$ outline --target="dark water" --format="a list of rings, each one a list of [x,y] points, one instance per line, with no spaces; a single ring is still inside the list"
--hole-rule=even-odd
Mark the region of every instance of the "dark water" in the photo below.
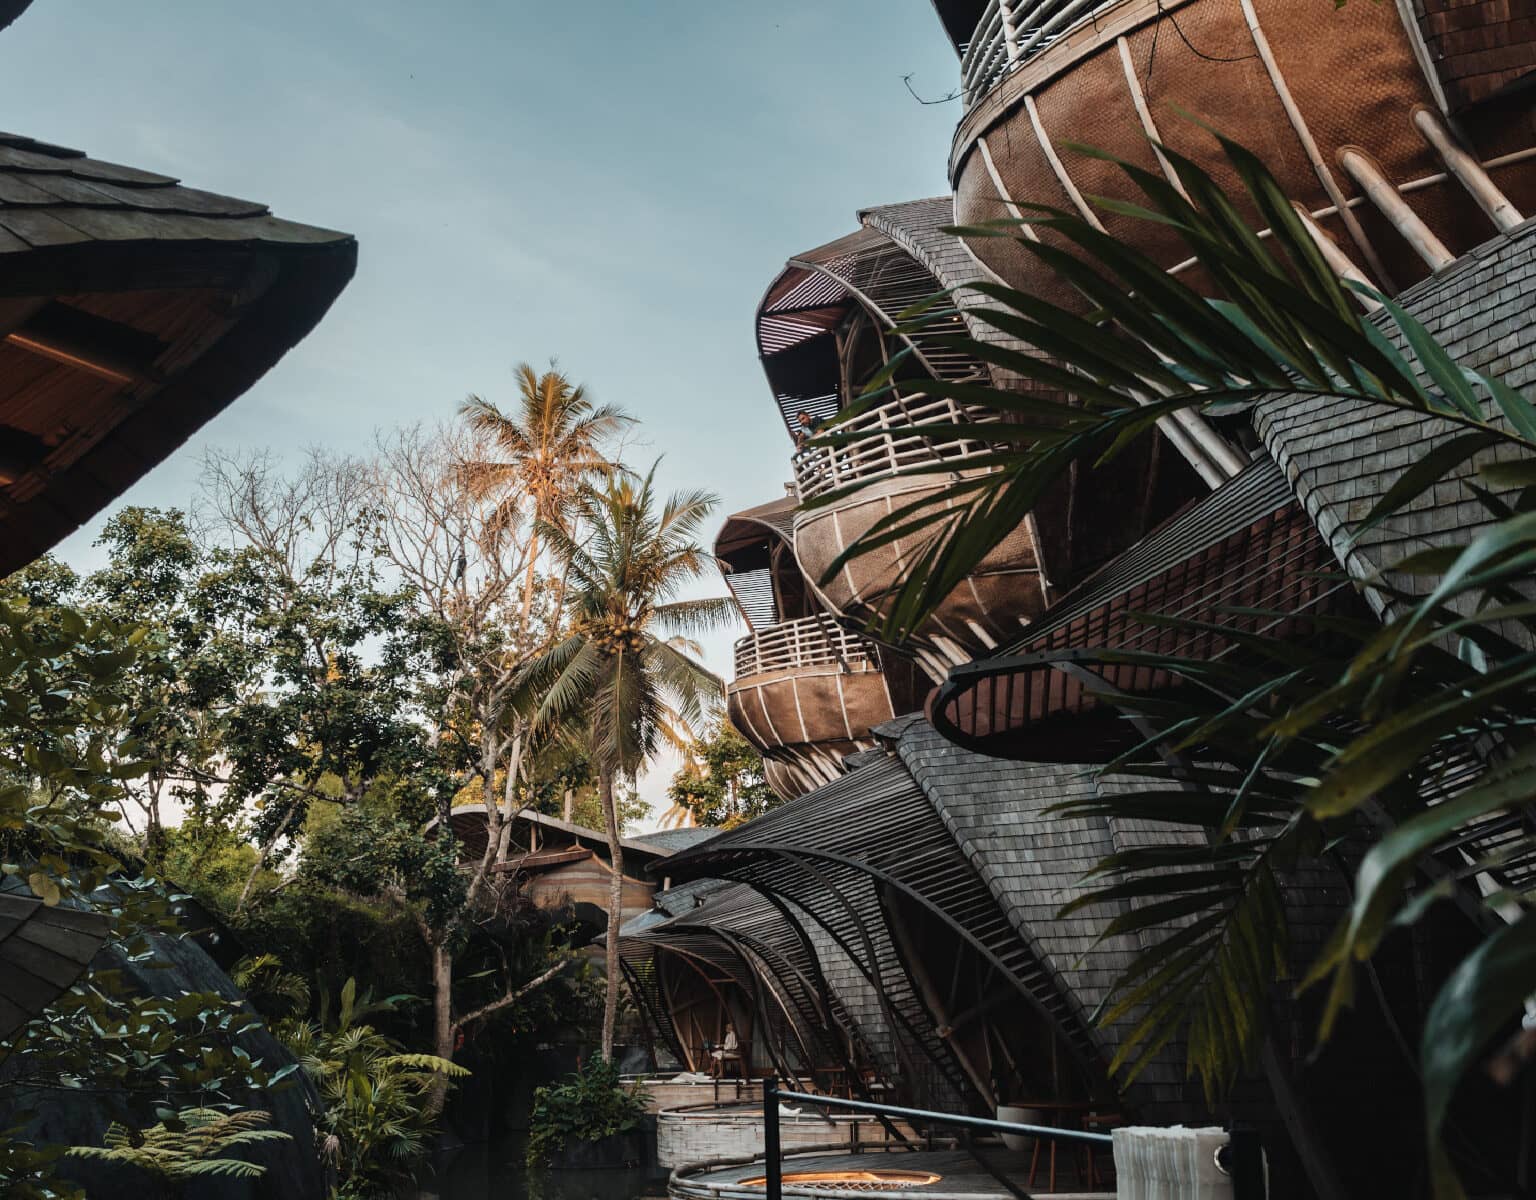
[[[433,1177],[423,1182],[418,1200],[633,1200],[665,1194],[665,1182],[648,1176],[644,1170],[529,1170],[524,1163],[524,1141],[520,1138],[464,1148],[439,1164]]]

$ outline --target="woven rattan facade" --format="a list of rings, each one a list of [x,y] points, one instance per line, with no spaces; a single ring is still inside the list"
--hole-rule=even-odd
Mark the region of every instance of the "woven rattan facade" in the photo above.
[[[1312,213],[1327,236],[1380,288],[1395,292],[1444,265],[1536,206],[1536,136],[1527,93],[1497,104],[1470,101],[1512,88],[1536,62],[1531,23],[1505,3],[1427,4],[1421,21],[1407,4],[1324,6],[1273,0],[1124,0],[1069,15],[1062,4],[1009,5],[1022,23],[1003,27],[989,2],[962,65],[969,108],[956,133],[951,165],[958,221],[968,224],[1017,216],[1019,202],[1093,213],[1106,229],[1176,269],[1183,255],[1176,240],[1158,226],[1092,209],[1085,198],[1097,194],[1133,199],[1133,186],[1110,164],[1069,151],[1067,142],[1101,147],[1154,172],[1165,169],[1152,139],[1192,158],[1232,189],[1238,184],[1209,133],[1180,112],[1199,118],[1262,155],[1294,203]],[[1035,259],[1005,240],[977,239],[974,252],[1010,283],[1064,304],[1075,300]],[[1440,112],[1448,91],[1459,106],[1454,134]]]

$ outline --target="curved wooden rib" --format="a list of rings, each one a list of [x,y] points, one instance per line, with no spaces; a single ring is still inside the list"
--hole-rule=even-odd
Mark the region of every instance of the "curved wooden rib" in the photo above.
[[[1146,137],[1152,130],[1228,185],[1237,184],[1209,133],[1177,112],[1190,113],[1263,155],[1289,196],[1361,264],[1375,285],[1391,292],[1423,278],[1439,259],[1437,242],[1454,258],[1494,235],[1512,213],[1529,212],[1536,203],[1536,133],[1520,105],[1482,103],[1508,74],[1536,68],[1536,37],[1512,25],[1501,30],[1500,72],[1475,80],[1476,63],[1444,53],[1445,4],[1429,2],[1419,22],[1404,16],[1406,5],[1376,5],[1333,13],[1278,0],[1123,0],[1094,8],[1092,21],[1067,22],[1029,52],[1007,59],[973,43],[967,60],[992,65],[969,76],[969,110],[957,130],[951,162],[958,224],[968,225],[1010,215],[1004,200],[1080,208],[1083,195],[1102,194],[1136,201],[1131,184],[1111,165],[1054,150],[1068,140],[1093,144],[1156,171],[1164,168]],[[1069,304],[1076,301],[1037,262],[1002,239],[976,239],[971,249],[1011,285]],[[1176,267],[1183,251],[1162,229],[1112,214],[1097,214],[1108,231]],[[1456,123],[1465,146],[1421,135],[1415,110],[1439,110],[1457,87],[1463,95]],[[1349,147],[1379,165],[1380,181],[1365,179],[1340,157]],[[1057,0],[1043,0],[1025,28],[1063,10]],[[1497,22],[1497,5],[1477,5],[1482,23]],[[1490,216],[1491,195],[1509,205]],[[1001,38],[984,20],[979,33]]]

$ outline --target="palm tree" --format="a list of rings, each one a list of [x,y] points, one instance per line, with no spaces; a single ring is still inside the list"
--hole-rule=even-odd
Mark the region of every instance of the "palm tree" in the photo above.
[[[1443,430],[1350,532],[1355,538],[1452,475],[1488,512],[1483,528],[1450,533],[1366,581],[1388,603],[1384,619],[1328,619],[1326,637],[1303,645],[1226,631],[1236,650],[1217,661],[1091,646],[1074,647],[1074,664],[1130,663],[1175,677],[1183,686],[1153,697],[1103,691],[1100,697],[1138,719],[1146,740],[1101,770],[1159,779],[1162,786],[1062,806],[1065,810],[1165,823],[1173,837],[1103,859],[1089,875],[1098,885],[1070,907],[1131,901],[1101,935],[1178,927],[1128,964],[1100,1021],[1132,1020],[1115,1066],[1131,1074],[1181,1034],[1189,1068],[1219,1094],[1265,1038],[1266,998],[1285,965],[1286,931],[1277,880],[1295,867],[1337,861],[1331,847],[1361,847],[1350,908],[1302,984],[1329,983],[1318,1037],[1325,1040],[1388,931],[1418,921],[1437,898],[1452,894],[1481,921],[1483,938],[1448,977],[1425,1016],[1418,1054],[1434,1194],[1462,1195],[1442,1134],[1457,1083],[1480,1062],[1501,1082],[1536,1070],[1536,1036],[1515,1032],[1524,998],[1536,993],[1536,906],[1523,873],[1536,858],[1536,603],[1536,406],[1501,380],[1461,365],[1401,306],[1361,285],[1341,283],[1269,172],[1241,145],[1222,143],[1245,194],[1233,198],[1187,158],[1160,148],[1178,181],[1120,162],[1148,199],[1144,207],[1097,201],[1123,217],[1156,221],[1182,238],[1217,298],[1208,298],[1076,213],[1038,207],[1024,222],[1052,230],[1050,240],[1019,236],[1017,223],[959,233],[1013,238],[1087,298],[1088,316],[992,282],[974,285],[991,303],[972,315],[1052,357],[1035,357],[994,340],[949,338],[946,342],[1042,386],[1034,393],[934,380],[927,389],[1006,416],[1006,424],[931,424],[904,432],[939,442],[976,435],[994,441],[990,472],[952,485],[952,508],[897,507],[827,569],[900,537],[925,543],[875,624],[891,640],[908,635],[1074,464],[1104,464],[1180,409],[1230,419],[1277,393],[1421,414]],[[911,331],[952,307],[941,296],[903,315]],[[879,403],[894,370],[888,368],[856,406]],[[1259,211],[1272,234],[1260,242],[1239,214]],[[1149,614],[1138,620],[1195,632],[1197,624]],[[1477,830],[1507,830],[1494,851]]]
[[[584,536],[573,538],[568,524],[544,523],[540,531],[569,578],[571,627],[567,635],[535,662],[530,672],[543,694],[536,723],[578,723],[587,736],[598,779],[612,866],[606,954],[607,986],[602,1037],[603,1058],[612,1058],[619,977],[619,927],[622,919],[623,855],[614,791],[620,780],[632,780],[664,744],[685,751],[694,731],[719,704],[724,685],[696,660],[700,651],[692,636],[731,623],[735,609],[727,598],[681,599],[679,594],[702,574],[711,558],[697,542],[698,530],[718,501],[702,490],[674,494],[661,503],[654,486],[655,465],[643,479],[613,474],[574,502],[574,512]]]
[[[491,522],[510,525],[520,514],[524,496],[531,502],[534,530],[529,544],[518,632],[525,633],[531,609],[542,527],[565,528],[572,504],[584,486],[620,468],[607,455],[606,444],[633,420],[617,406],[594,404],[579,384],[574,386],[564,374],[553,369],[538,375],[526,361],[515,368],[518,381],[518,412],[508,413],[484,398],[471,394],[460,408],[460,415],[474,431],[490,438],[504,457],[498,461],[474,461],[463,465],[470,485],[478,495],[500,497]]]

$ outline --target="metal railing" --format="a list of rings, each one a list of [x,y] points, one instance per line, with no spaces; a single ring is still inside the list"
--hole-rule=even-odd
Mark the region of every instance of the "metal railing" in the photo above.
[[[1018,1134],[1038,1138],[1058,1138],[1096,1145],[1112,1145],[1113,1139],[1110,1134],[1045,1126],[1036,1126],[828,1096],[781,1090],[776,1076],[769,1075],[763,1083],[765,1185],[766,1200],[782,1200],[783,1158],[779,1125],[779,1103],[785,1100],[826,1108],[871,1113],[886,1119],[897,1118],[930,1126],[937,1125],[980,1132]]]
[[[750,634],[736,642],[734,648],[735,679],[739,681],[747,677],[774,671],[836,664],[851,670],[879,670],[879,664],[875,649],[867,640],[846,630],[823,614],[784,622]]]
[[[819,432],[826,434],[867,435],[837,446],[811,446],[796,452],[793,461],[797,493],[802,502],[849,485],[892,476],[913,465],[953,461],[961,470],[965,461],[991,452],[993,448],[975,438],[936,442],[908,431],[915,425],[950,424],[990,424],[999,421],[998,412],[968,406],[949,399],[918,393],[898,398]]]
[[[1011,72],[1076,26],[1119,0],[989,0],[962,58],[961,75],[966,107],[970,108]]]

